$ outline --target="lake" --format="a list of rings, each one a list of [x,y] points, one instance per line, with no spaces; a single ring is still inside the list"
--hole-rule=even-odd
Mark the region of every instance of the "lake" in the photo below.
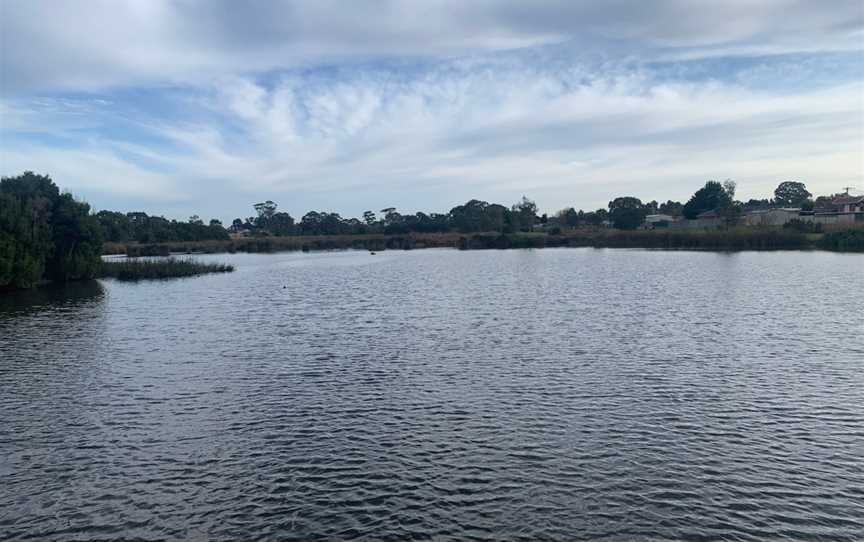
[[[410,251],[213,255],[201,259],[233,263],[236,273],[132,284],[106,280],[0,296],[0,540],[200,539],[674,540],[860,540],[864,531],[864,255],[805,252],[724,253],[578,249],[473,251],[435,250]]]

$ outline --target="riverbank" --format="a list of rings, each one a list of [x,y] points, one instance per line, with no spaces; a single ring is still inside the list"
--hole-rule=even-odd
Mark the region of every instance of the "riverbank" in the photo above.
[[[829,250],[845,252],[864,252],[864,229],[855,229],[816,234],[777,228],[739,228],[730,230],[702,231],[646,230],[575,230],[555,234],[535,233],[500,234],[496,232],[471,234],[451,233],[389,235],[351,235],[264,237],[250,237],[221,241],[175,242],[152,244],[133,244],[106,243],[103,248],[104,254],[124,254],[130,256],[165,256],[178,253],[209,253],[307,251],[351,249],[376,251],[433,248],[455,248],[465,250],[560,247],[626,248],[710,250]]]

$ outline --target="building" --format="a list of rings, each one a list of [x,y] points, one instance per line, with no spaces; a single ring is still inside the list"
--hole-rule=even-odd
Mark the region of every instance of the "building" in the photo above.
[[[837,213],[864,213],[864,196],[852,196],[848,195],[837,197],[832,200],[832,204]]]
[[[671,224],[677,221],[677,218],[666,214],[651,214],[646,216],[641,229],[658,229],[669,228]]]
[[[670,227],[676,229],[693,230],[716,229],[727,225],[727,220],[714,210],[710,210],[699,214],[695,219],[685,219],[676,221],[669,224]]]
[[[745,214],[742,221],[745,226],[782,226],[795,219],[802,219],[805,217],[801,215],[801,209],[797,208],[774,208],[770,209],[764,209],[752,211]]]

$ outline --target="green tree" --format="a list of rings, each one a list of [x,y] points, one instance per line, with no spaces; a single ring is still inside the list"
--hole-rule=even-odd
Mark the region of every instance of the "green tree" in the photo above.
[[[88,205],[77,201],[69,194],[60,194],[59,190],[50,177],[27,171],[20,176],[0,179],[0,286],[31,287],[45,279],[62,281],[94,277],[99,265],[101,250],[101,228],[96,217],[90,215]]]
[[[52,222],[54,251],[48,262],[46,272],[50,279],[62,282],[96,277],[101,259],[102,239],[102,232],[96,217],[90,215],[89,204],[75,201],[71,194],[66,193],[61,195],[54,203]]]
[[[262,223],[259,227],[265,227],[267,222],[276,212],[278,205],[270,200],[252,205],[258,216],[258,220]]]
[[[632,230],[638,228],[644,221],[647,214],[647,210],[639,198],[629,196],[616,198],[608,203],[609,214],[613,227],[619,229]]]
[[[281,236],[291,235],[295,233],[295,222],[292,216],[285,212],[277,212],[268,220],[267,229],[272,235]]]
[[[785,181],[780,183],[774,192],[774,198],[777,205],[783,207],[803,207],[806,203],[811,202],[812,194],[806,188],[805,183],[794,181]]]
[[[682,209],[682,214],[689,219],[694,219],[700,214],[707,211],[716,210],[732,207],[733,203],[733,197],[721,183],[717,181],[709,181],[691,197]]]
[[[658,208],[659,213],[668,215],[673,216],[679,216],[682,214],[683,206],[680,202],[669,200],[667,202],[660,204]]]
[[[538,219],[537,214],[538,209],[536,203],[525,196],[523,196],[520,201],[513,205],[511,209],[513,216],[513,224],[519,231],[530,231]]]

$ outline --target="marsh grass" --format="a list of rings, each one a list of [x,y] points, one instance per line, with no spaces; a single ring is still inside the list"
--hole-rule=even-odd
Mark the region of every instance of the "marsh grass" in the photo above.
[[[128,257],[147,256],[166,256],[173,253],[214,253],[340,250],[349,249],[379,251],[430,248],[491,249],[561,247],[629,248],[707,250],[797,250],[822,249],[843,251],[862,250],[862,228],[837,228],[826,226],[823,233],[808,233],[789,228],[743,227],[714,230],[635,230],[631,231],[602,229],[556,230],[549,234],[542,232],[502,234],[493,232],[479,233],[418,233],[394,235],[350,235],[271,237],[253,237],[219,241],[178,242],[146,245],[134,244],[106,244],[103,252],[107,254],[125,253]]]
[[[199,262],[188,258],[166,258],[164,259],[151,259],[139,260],[135,259],[105,260],[101,262],[99,274],[100,278],[115,278],[119,280],[160,279],[167,278],[188,277],[202,274],[232,272],[235,267],[227,264]]]

